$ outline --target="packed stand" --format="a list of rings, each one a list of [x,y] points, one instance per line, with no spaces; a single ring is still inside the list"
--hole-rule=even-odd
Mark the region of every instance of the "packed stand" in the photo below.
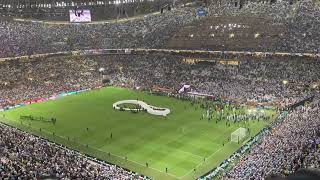
[[[56,179],[128,179],[148,179],[116,166],[98,162],[98,161],[91,159],[76,152],[49,142],[45,140],[0,123],[0,179],[43,179],[47,178]]]
[[[2,72],[0,76],[0,108],[25,102],[38,99],[51,97],[53,95],[63,92],[67,92],[91,88],[99,86],[100,84],[94,73],[92,74],[94,62],[88,61],[82,61],[75,57],[71,59],[63,59],[63,62],[60,58],[44,59],[34,59],[27,61],[20,62],[17,60],[7,62],[0,65],[0,71]]]
[[[38,22],[23,22],[4,19],[0,21],[0,35],[1,39],[0,46],[0,57],[8,57],[46,53],[66,51],[82,49],[111,48],[115,49],[120,48],[153,48],[162,46],[166,39],[170,38],[171,32],[195,19],[194,12],[194,8],[185,8],[181,9],[174,9],[158,15],[146,15],[145,17],[130,20],[115,22],[92,24],[49,24]]]
[[[272,3],[264,1],[258,1],[254,2],[250,1],[246,1],[245,4],[244,3],[240,9],[240,3],[237,7],[232,3],[212,3],[209,7],[211,16],[212,15],[236,16],[242,15],[240,16],[259,17],[269,17],[274,20],[280,22],[287,19],[289,14],[291,14],[292,9],[288,1],[279,1],[275,3]]]
[[[0,79],[1,90],[0,88],[0,107],[17,104],[34,99],[49,97],[57,93],[66,92],[98,87],[103,85],[102,80],[107,79],[114,85],[151,90],[155,87],[166,88],[176,92],[184,85],[192,85],[191,91],[195,92],[202,93],[228,99],[236,99],[242,102],[250,101],[257,102],[265,102],[272,101],[280,103],[285,106],[307,96],[313,92],[312,84],[318,81],[320,74],[320,61],[302,61],[294,60],[290,61],[274,60],[267,59],[263,61],[248,60],[240,61],[238,65],[227,65],[219,61],[210,61],[202,60],[198,62],[188,61],[188,58],[177,55],[160,54],[138,55],[126,54],[128,55],[114,55],[79,57],[62,57],[39,59],[21,62],[17,60],[13,61],[9,61],[0,65],[1,74]],[[98,71],[103,68],[103,72]]]
[[[262,140],[261,143],[252,148],[248,154],[241,157],[239,163],[230,171],[224,174],[223,179],[263,179],[272,175],[289,175],[301,168],[313,168],[320,169],[320,119],[319,113],[320,115],[319,101],[306,107],[301,107],[293,111],[285,118],[283,122],[265,135]]]
[[[270,61],[267,60],[259,62],[252,60],[241,61],[239,65],[227,65],[223,64],[218,61],[212,61],[188,62],[186,58],[180,56],[164,55],[158,55],[134,56],[123,55],[113,59],[108,57],[108,61],[103,60],[99,60],[99,66],[107,68],[105,73],[110,75],[115,85],[126,85],[129,87],[140,87],[150,89],[154,86],[177,90],[186,84],[191,85],[194,91],[219,97],[233,99],[238,99],[242,101],[254,101],[258,102],[269,101],[277,101],[283,103],[283,105],[292,104],[298,98],[309,95],[310,88],[310,84],[317,81],[320,76],[318,69],[320,65],[318,61],[303,62],[295,61],[290,62],[278,60]]]
[[[64,51],[83,49],[118,48],[166,48],[168,42],[172,37],[176,33],[183,27],[188,27],[202,18],[196,18],[196,7],[180,7],[166,12],[162,14],[152,14],[139,18],[115,22],[91,24],[48,24],[40,22],[26,22],[4,19],[0,21],[0,35],[1,39],[0,46],[0,57],[7,57]],[[283,33],[277,39],[277,43],[268,46],[265,50],[265,45],[261,44],[259,51],[308,52],[315,53],[319,52],[320,15],[319,6],[310,0],[304,0],[291,4],[285,1],[281,1],[276,3],[250,2],[249,1],[242,5],[242,8],[236,7],[232,4],[219,4],[213,3],[208,8],[208,19],[212,18],[217,19],[217,16],[252,17],[272,19],[273,23],[285,26]],[[200,49],[208,49],[205,44]],[[251,51],[256,51],[256,48],[252,48]],[[268,39],[264,41],[268,44]],[[239,51],[244,49],[239,47]]]
[[[310,1],[304,1],[297,3],[294,7],[295,9],[294,16],[284,23],[288,26],[288,31],[281,41],[279,46],[279,50],[288,50],[292,52],[301,52],[320,53],[320,6],[315,4]]]
[[[273,20],[273,24],[280,24],[285,26],[286,28],[278,39],[278,42],[273,46],[271,51],[289,52],[300,53],[306,52],[313,53],[319,53],[320,49],[319,28],[320,30],[320,4],[311,0],[303,0],[292,3],[285,1],[277,1],[274,3],[263,1],[254,2],[248,1],[240,8],[240,6],[235,7],[234,3],[213,3],[209,6],[210,18],[218,18],[215,16],[253,17],[260,17]],[[259,51],[265,51],[263,48]]]
[[[240,99],[244,101],[280,101],[284,106],[295,102],[302,98],[307,97],[312,91],[311,84],[318,81],[320,74],[320,62],[315,60],[305,61],[292,59],[292,61],[268,59],[258,61],[250,59],[244,60],[234,64],[224,64],[226,61],[208,61],[204,59],[192,59],[179,55],[173,55],[157,53],[141,55],[128,54],[95,56],[75,56],[12,60],[1,62],[0,67],[1,72],[0,79],[0,108],[39,98],[46,98],[59,93],[98,87],[103,85],[103,80],[108,79],[112,85],[151,90],[156,86],[162,88],[173,89],[176,93],[183,85],[188,84],[192,86],[192,91],[229,99]],[[59,178],[69,177],[73,178],[92,177],[103,178],[107,177],[125,179],[130,178],[132,174],[110,165],[101,166],[92,164],[82,157],[71,151],[65,150],[51,144],[46,141],[5,126],[0,125],[0,152],[1,157],[0,172],[2,177],[39,177],[53,174]],[[244,176],[243,172],[252,171],[248,176],[255,176],[262,177],[271,173],[289,173],[300,167],[319,167],[319,156],[313,156],[319,153],[318,145],[319,139],[314,133],[319,131],[319,112],[319,103],[306,109],[301,109],[290,114],[280,127],[269,133],[264,140],[262,145],[257,146],[252,152],[257,152],[262,159],[262,163],[269,162],[271,166],[273,162],[279,162],[276,170],[266,167],[266,171],[260,171],[259,164],[255,164],[251,160],[257,161],[255,154],[246,156],[241,160],[242,164],[226,175],[226,178],[236,178]],[[279,147],[276,153],[283,152],[282,156],[276,156],[269,147],[274,147],[273,143]],[[66,167],[80,166],[72,171]],[[35,157],[30,160],[26,157]],[[264,157],[264,152],[269,153]],[[297,162],[294,167],[292,162]],[[280,161],[274,161],[274,157]],[[52,169],[50,163],[54,164]]]
[[[32,100],[51,96],[58,93],[98,87],[103,85],[102,79],[109,79],[112,85],[152,90],[154,86],[176,90],[187,84],[192,85],[192,91],[225,98],[259,102],[270,101],[278,101],[284,106],[296,102],[300,99],[308,96],[313,92],[311,84],[318,81],[320,76],[320,61],[296,61],[266,60],[256,62],[249,59],[239,62],[239,65],[226,65],[219,61],[194,61],[179,55],[114,55],[94,57],[65,57],[41,58],[29,60],[13,60],[0,63],[0,109],[12,105]],[[194,15],[195,9],[190,8],[174,10],[160,15],[149,15],[142,19],[114,23],[89,25],[87,24],[53,25],[31,22],[17,22],[9,20],[0,21],[0,57],[5,57],[81,49],[106,48],[155,48],[162,47],[172,32],[196,19]],[[0,124],[0,177],[9,177],[30,179],[35,178],[51,177],[73,179],[137,179],[142,177],[112,165],[97,163],[73,151],[68,150],[36,137],[7,126]],[[290,113],[288,117],[278,126],[264,137],[261,144],[254,147],[249,154],[241,157],[240,162],[229,172],[224,175],[224,179],[245,179],[254,178],[261,179],[271,174],[288,174],[295,171],[299,168],[310,167],[319,168],[320,154],[319,150],[320,136],[319,102],[317,101],[306,108],[301,108]],[[262,9],[265,14],[271,14],[276,23],[284,23],[289,27],[287,34],[279,43],[274,50],[294,52],[316,52],[320,50],[319,29],[320,16],[318,6],[313,6],[312,1],[303,1],[291,6],[284,2],[271,5],[260,3],[252,3],[239,10],[228,6],[224,6],[228,13],[235,14],[239,13],[260,16]],[[212,13],[220,14],[224,13],[221,5],[219,12],[211,9]],[[101,67],[105,70],[100,72]]]

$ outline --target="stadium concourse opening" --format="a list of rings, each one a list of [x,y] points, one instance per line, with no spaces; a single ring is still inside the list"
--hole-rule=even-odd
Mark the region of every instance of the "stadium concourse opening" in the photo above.
[[[113,108],[118,110],[131,111],[137,112],[143,110],[144,110],[150,114],[160,116],[166,116],[170,113],[170,109],[166,108],[157,107],[149,105],[146,103],[142,101],[136,100],[122,100],[124,101],[119,101],[113,104]],[[129,107],[122,107],[119,105],[123,105],[124,104],[130,104],[137,105],[137,106],[133,108]]]

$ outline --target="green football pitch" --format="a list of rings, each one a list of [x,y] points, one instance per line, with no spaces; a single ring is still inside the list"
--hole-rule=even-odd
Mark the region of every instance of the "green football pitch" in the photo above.
[[[202,108],[196,108],[199,104],[193,104],[189,101],[184,101],[171,97],[153,95],[146,92],[135,91],[122,88],[108,87],[61,98],[56,100],[50,100],[46,102],[29,105],[0,113],[1,120],[5,123],[51,140],[95,157],[156,179],[194,179],[209,171],[226,159],[240,147],[243,142],[237,143],[228,141],[232,132],[241,127],[250,128],[251,136],[257,133],[271,121],[251,121],[247,123],[231,123],[228,127],[225,120],[217,122],[213,118],[210,122],[206,118],[201,120],[202,115],[207,111]],[[138,99],[155,106],[168,108],[172,111],[166,118],[153,115],[143,112],[136,113],[112,109],[112,104],[119,100]],[[57,118],[56,124],[50,122],[30,120],[21,120],[19,116],[29,116],[49,118]]]

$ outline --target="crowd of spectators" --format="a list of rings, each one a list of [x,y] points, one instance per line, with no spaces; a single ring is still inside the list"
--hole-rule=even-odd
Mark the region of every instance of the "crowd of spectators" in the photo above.
[[[236,5],[232,3],[222,3],[218,4],[216,3],[212,3],[209,7],[211,16],[212,15],[216,15],[233,16],[237,15],[257,17],[264,17],[268,16],[270,18],[275,20],[276,21],[280,22],[288,18],[291,13],[289,13],[293,10],[288,1],[278,1],[274,3],[272,3],[264,1],[246,1],[245,4],[244,3],[240,9],[240,3],[237,7]]]
[[[174,91],[178,90],[184,85],[192,85],[192,91],[229,99],[236,99],[243,102],[248,101],[259,102],[276,101],[284,105],[293,103],[295,99],[307,96],[313,91],[314,83],[318,82],[320,61],[307,61],[295,60],[289,61],[268,59],[261,61],[249,60],[237,61],[235,65],[229,65],[223,64],[225,61],[201,59],[192,59],[179,55],[157,54],[142,55],[124,54],[119,55],[93,56],[73,57],[75,56],[27,60],[17,60],[4,62],[0,67],[2,73],[0,76],[1,93],[0,106],[4,106],[10,104],[17,104],[22,101],[26,101],[39,98],[48,97],[57,93],[97,87],[103,85],[102,80],[105,79],[109,80],[113,85],[152,90],[154,86],[170,89]],[[103,68],[103,72],[98,71]]]
[[[128,171],[117,166],[103,163],[82,155],[77,152],[70,150],[58,145],[51,143],[46,140],[40,138],[21,131],[17,129],[4,125],[0,123],[0,179],[121,179],[125,180],[138,179],[147,179],[146,177],[140,176],[135,173]]]
[[[191,85],[193,90],[200,93],[209,94],[218,97],[233,99],[239,99],[245,101],[249,100],[258,102],[265,101],[281,101],[289,103],[294,99],[309,93],[311,84],[317,81],[319,74],[318,69],[320,65],[318,61],[283,61],[279,60],[275,61],[270,61],[266,60],[257,62],[252,60],[242,61],[237,65],[227,65],[220,61],[211,61],[192,59],[191,60],[182,56],[162,55],[146,55],[142,56],[124,55],[114,57],[110,57],[107,61],[101,59],[99,66],[106,67],[105,74],[111,75],[112,81],[117,85],[126,85],[132,87],[142,87],[150,90],[154,86],[177,90],[186,84]]]
[[[6,57],[63,51],[82,49],[107,48],[164,48],[171,36],[181,28],[197,22],[196,11],[196,7],[179,7],[161,14],[151,14],[147,15],[142,18],[134,18],[129,20],[90,24],[51,24],[29,21],[25,22],[8,19],[2,19],[0,22],[0,35],[1,39],[0,46],[0,57]],[[292,5],[284,0],[273,4],[261,2],[251,2],[249,1],[240,8],[236,7],[232,4],[218,5],[214,3],[206,9],[210,12],[207,19],[214,18],[218,15],[225,16],[260,17],[274,20],[274,23],[284,24],[285,30],[278,39],[276,44],[268,47],[268,51],[303,52],[310,52],[314,53],[319,51],[320,44],[319,35],[320,21],[319,5],[314,4],[311,0],[303,0]]]
[[[313,103],[307,107],[301,107],[295,110],[288,115],[281,124],[266,134],[261,141],[261,143],[253,147],[248,154],[241,157],[238,164],[233,169],[226,173],[222,179],[263,179],[266,177],[273,175],[288,175],[296,171],[301,168],[311,168],[320,169],[320,120],[319,115],[320,113],[319,102]]]
[[[0,65],[1,72],[0,79],[0,107],[17,104],[31,100],[35,100],[47,97],[47,98],[60,92],[67,92],[99,86],[101,82],[91,71],[95,70],[92,66],[93,61],[82,61],[75,57],[68,59],[55,58],[49,59],[41,59],[23,60],[22,62],[16,61],[11,61]]]
[[[320,40],[319,35],[320,37],[320,6],[315,4],[310,1],[303,1],[298,3],[294,6],[295,11],[291,13],[293,14],[291,18],[284,22],[287,26],[287,36],[283,37],[281,41],[280,40],[279,50],[288,50],[294,52],[305,52],[320,53],[320,43],[319,45]]]
[[[244,102],[249,101],[263,102],[268,101],[279,101],[284,106],[291,104],[317,91],[312,88],[312,84],[317,82],[320,76],[319,71],[320,62],[315,60],[311,61],[298,60],[292,59],[292,61],[266,59],[257,61],[251,59],[236,61],[231,64],[225,63],[227,61],[190,58],[179,55],[157,53],[140,55],[126,54],[95,56],[68,56],[28,59],[12,60],[1,62],[0,67],[1,71],[0,80],[1,107],[17,104],[21,102],[39,98],[49,97],[58,93],[97,87],[103,85],[103,80],[108,79],[111,84],[131,88],[139,88],[151,91],[155,86],[168,89],[172,89],[177,92],[185,84],[191,85],[193,91],[230,99],[240,99]],[[319,140],[317,132],[319,132],[319,101],[318,104],[313,104],[309,108],[296,110],[288,116],[279,127],[267,134],[260,145],[256,146],[249,154],[241,158],[239,165],[225,175],[225,178],[236,178],[264,177],[272,173],[289,173],[301,167],[319,167]],[[53,174],[57,177],[95,177],[99,178],[108,177],[112,179],[120,176],[125,179],[130,178],[132,174],[110,165],[103,166],[93,164],[83,157],[71,151],[60,148],[46,141],[6,126],[0,125],[1,161],[0,172],[2,176],[38,177]],[[76,164],[78,168],[71,171],[71,164]],[[23,148],[18,144],[23,140]],[[48,166],[48,162],[52,163],[54,167]],[[75,155],[75,159],[70,158]]]
[[[273,3],[265,1],[258,1],[256,2],[248,1],[240,8],[238,4],[237,8],[233,3],[221,3],[223,4],[212,3],[209,9],[210,14],[216,19],[216,16],[255,17],[260,17],[269,19],[273,20],[274,24],[280,24],[286,27],[285,31],[283,31],[276,44],[272,47],[272,51],[291,52],[302,52],[319,53],[320,49],[319,28],[320,30],[320,7],[318,3],[314,1],[310,0],[304,0],[293,3],[288,2],[290,1],[277,1]]]
[[[249,101],[260,102],[277,102],[282,106],[286,106],[312,94],[319,88],[320,66],[320,61],[305,61],[293,59],[289,61],[265,59],[257,61],[247,59],[240,61],[234,60],[232,65],[223,60],[190,58],[182,55],[159,54],[137,55],[130,54],[97,56],[80,56],[40,58],[0,61],[0,109],[19,103],[41,98],[47,98],[58,93],[98,87],[103,85],[103,80],[108,80],[112,85],[151,90],[155,87],[170,89],[176,92],[184,85],[191,85],[192,91],[245,102]],[[105,48],[156,48],[163,47],[166,41],[175,30],[196,20],[195,8],[174,9],[163,14],[146,16],[141,18],[120,22],[113,22],[101,24],[48,24],[36,22],[20,22],[9,20],[0,20],[0,57],[5,57],[82,49]],[[51,176],[70,179],[80,178],[95,179],[133,179],[144,178],[115,166],[95,162],[88,158],[42,139],[7,126],[0,124],[0,177],[9,177],[27,179]],[[319,112],[319,102],[317,101],[306,108],[301,108],[290,113],[288,117],[278,126],[264,137],[261,144],[254,147],[249,154],[241,157],[240,162],[229,172],[223,175],[225,179],[247,179],[254,178],[261,179],[273,173],[288,174],[302,167],[312,167],[319,168],[319,129],[320,125]],[[320,15],[319,7],[307,0],[291,4],[282,2],[269,5],[262,3],[248,3],[241,9],[228,6],[209,6],[210,15],[217,14],[222,15],[227,12],[231,15],[242,14],[248,14],[254,16],[261,16],[268,14],[277,23],[284,23],[287,27],[286,35],[281,40],[274,50],[293,52],[318,52],[320,45]]]
[[[170,33],[176,29],[194,20],[195,19],[194,8],[185,8],[183,9],[174,9],[162,14],[152,14],[139,18],[115,22],[115,21],[93,24],[48,24],[40,22],[26,22],[4,19],[0,21],[0,38],[2,39],[0,43],[0,57],[8,57],[46,53],[64,51],[82,49],[109,48],[150,48],[162,46],[166,39],[170,38]]]

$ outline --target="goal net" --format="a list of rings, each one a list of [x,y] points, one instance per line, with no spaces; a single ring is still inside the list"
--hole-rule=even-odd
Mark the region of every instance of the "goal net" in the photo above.
[[[239,128],[235,131],[231,133],[231,141],[234,142],[240,142],[247,134],[247,129],[245,128],[241,128],[243,127]]]

